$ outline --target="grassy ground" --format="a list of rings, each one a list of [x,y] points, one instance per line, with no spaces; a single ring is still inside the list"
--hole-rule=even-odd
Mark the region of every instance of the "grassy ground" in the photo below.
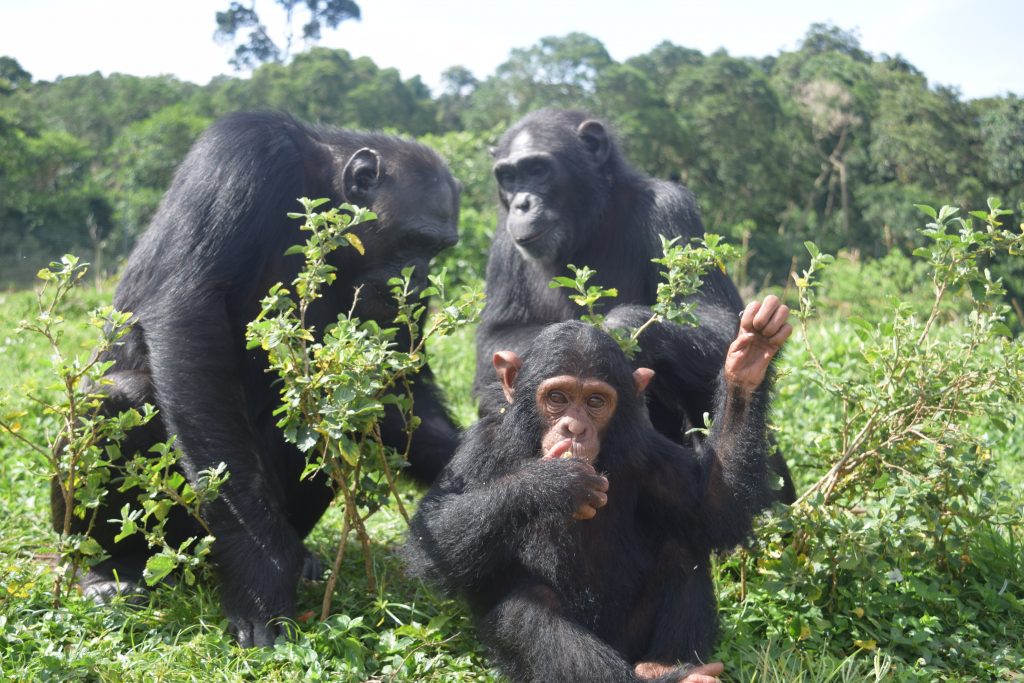
[[[377,591],[369,593],[357,545],[350,543],[333,600],[332,615],[322,623],[315,615],[294,625],[294,637],[272,649],[242,651],[231,644],[210,577],[203,577],[197,586],[158,587],[144,607],[121,604],[99,608],[75,595],[55,609],[51,597],[52,570],[46,558],[54,540],[48,524],[48,489],[43,461],[22,443],[0,433],[0,619],[0,679],[16,681],[324,681],[496,681],[463,608],[405,577],[392,551],[403,535],[404,521],[393,507],[380,512],[372,521]],[[744,631],[742,609],[723,603],[723,639],[716,657],[727,663],[727,680],[812,683],[920,679],[905,662],[895,660],[880,650],[857,650],[845,658],[803,648],[791,641],[750,638]],[[21,434],[37,443],[45,440],[35,409],[22,398],[17,387],[27,385],[41,392],[47,381],[48,355],[38,340],[13,335],[16,322],[32,313],[32,293],[0,294],[0,388],[14,392],[12,402],[30,411],[21,421]],[[456,418],[466,425],[474,418],[474,406],[468,396],[473,370],[472,330],[468,330],[432,348],[439,380],[449,393]],[[341,524],[339,511],[332,508],[313,534],[308,544],[325,559],[332,556]],[[781,385],[777,419],[806,420],[799,390]],[[324,584],[310,583],[300,587],[299,612],[319,614]],[[83,314],[91,305],[109,300],[108,291],[84,290],[76,295],[72,316]],[[1024,470],[1019,451],[1000,465],[1001,473],[1018,487],[1024,484]],[[67,342],[87,355],[88,343],[77,326],[71,326]],[[735,580],[728,572],[719,577],[720,591],[729,595]],[[402,491],[408,505],[414,505],[419,492],[405,484]],[[1011,544],[1000,561],[1020,562]],[[971,680],[952,671],[945,677],[951,680]],[[804,481],[814,473],[797,471]]]

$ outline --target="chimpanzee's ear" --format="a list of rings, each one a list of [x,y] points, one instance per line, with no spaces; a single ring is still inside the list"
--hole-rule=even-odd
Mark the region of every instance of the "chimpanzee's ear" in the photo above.
[[[522,366],[522,362],[519,356],[513,351],[496,351],[492,360],[497,376],[501,383],[505,397],[510,404],[513,402],[514,394],[514,383],[517,375]]]
[[[598,121],[590,119],[581,123],[577,130],[577,134],[593,157],[598,165],[604,164],[610,153],[610,143],[607,132],[603,124]]]
[[[343,169],[342,175],[343,189],[346,202],[366,208],[371,206],[375,191],[381,179],[381,156],[377,151],[364,147],[355,152],[350,158]]]
[[[633,371],[633,378],[636,389],[636,392],[638,396],[643,393],[656,373],[653,370],[645,367],[640,367]]]

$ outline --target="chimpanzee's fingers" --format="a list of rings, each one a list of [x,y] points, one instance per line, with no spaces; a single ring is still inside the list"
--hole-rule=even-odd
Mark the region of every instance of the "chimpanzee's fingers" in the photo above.
[[[754,301],[748,304],[741,315],[740,326],[740,331],[750,333],[754,332],[753,323],[754,318],[761,306],[761,301]]]
[[[690,670],[690,674],[698,674],[716,677],[724,672],[724,665],[720,662],[713,662],[697,666]]]
[[[763,300],[760,307],[752,321],[752,325],[753,329],[763,333],[765,326],[769,324],[778,309],[780,305],[780,300],[774,295],[768,295]]]
[[[592,519],[596,516],[597,510],[593,507],[589,505],[583,505],[573,513],[573,518],[580,521]]]
[[[574,458],[566,458],[558,460],[558,461],[566,464],[570,468],[582,471],[584,474],[592,476],[601,476],[596,474],[596,471],[590,463],[580,459]]]
[[[783,326],[787,323],[789,311],[788,307],[781,303],[774,311],[772,315],[760,330],[760,334],[767,338],[771,338],[781,330]]]
[[[595,475],[587,478],[587,484],[592,490],[603,492],[607,492],[609,487],[609,483],[607,478],[601,475]]]
[[[597,511],[605,506],[608,501],[608,497],[603,494],[599,494],[602,500],[588,501],[575,510],[572,514],[572,519],[592,519],[597,516]]]
[[[572,468],[581,472],[581,482],[588,488],[601,491],[607,491],[609,483],[606,477],[597,473],[591,464],[581,460],[568,458],[557,461],[566,463],[567,466]]]
[[[770,337],[769,342],[774,346],[781,347],[790,336],[793,331],[792,325],[787,322],[775,334]]]

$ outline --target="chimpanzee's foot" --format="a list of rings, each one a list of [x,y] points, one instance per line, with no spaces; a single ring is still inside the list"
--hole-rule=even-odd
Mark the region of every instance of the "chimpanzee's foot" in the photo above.
[[[301,577],[303,579],[313,581],[318,581],[322,579],[325,569],[324,565],[321,559],[307,548],[304,555]]]
[[[99,604],[108,604],[120,597],[130,604],[144,604],[148,599],[148,592],[142,585],[142,574],[145,564],[145,557],[128,556],[108,558],[91,569],[79,583],[81,594]]]

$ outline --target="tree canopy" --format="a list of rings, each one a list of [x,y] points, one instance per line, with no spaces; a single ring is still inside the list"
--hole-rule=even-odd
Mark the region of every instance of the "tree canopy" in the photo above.
[[[643,171],[687,184],[697,194],[708,228],[749,244],[752,283],[784,283],[803,241],[812,239],[824,249],[880,256],[893,247],[914,247],[914,203],[982,205],[987,195],[999,195],[1009,207],[1024,198],[1024,103],[1015,95],[966,102],[955,89],[935,86],[905,58],[865,52],[855,33],[827,24],[812,24],[798,48],[760,59],[735,57],[722,50],[711,54],[666,42],[619,64],[597,38],[581,33],[544,37],[535,45],[514,49],[493,74],[481,78],[459,64],[445,71],[441,91],[433,94],[418,77],[402,79],[398,72],[344,51],[313,46],[288,58],[287,40],[247,77],[219,77],[203,87],[165,77],[90,74],[37,82],[12,57],[0,57],[0,221],[3,237],[31,262],[23,271],[31,274],[57,250],[85,246],[99,250],[113,268],[145,226],[176,165],[204,125],[226,112],[243,109],[286,110],[306,120],[362,129],[382,129],[431,139],[454,154],[450,162],[470,174],[464,207],[477,225],[493,224],[494,202],[486,159],[478,159],[505,125],[542,106],[583,108],[608,119],[621,136],[628,156]],[[275,0],[284,10],[307,13],[301,35],[309,40],[346,19],[358,18],[358,7],[352,2]],[[225,34],[259,27],[255,6],[233,3],[221,19]],[[486,240],[468,235],[467,242],[485,246]]]

